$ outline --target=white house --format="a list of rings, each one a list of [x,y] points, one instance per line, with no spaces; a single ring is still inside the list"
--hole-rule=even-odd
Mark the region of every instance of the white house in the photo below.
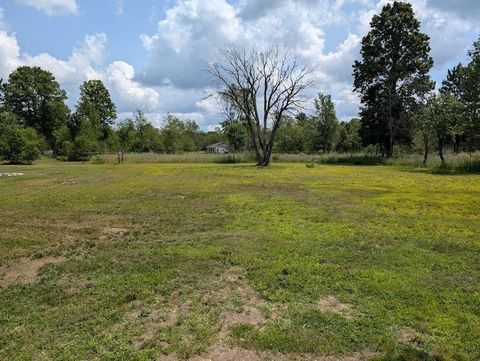
[[[219,143],[215,143],[206,147],[207,153],[227,154],[228,152],[229,154],[229,148],[228,144],[221,142],[217,142]]]

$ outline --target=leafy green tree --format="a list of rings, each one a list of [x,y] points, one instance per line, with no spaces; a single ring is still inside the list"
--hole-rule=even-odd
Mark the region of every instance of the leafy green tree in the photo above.
[[[434,124],[432,114],[432,102],[434,98],[432,98],[427,101],[427,103],[421,106],[418,111],[414,118],[416,127],[421,135],[422,140],[423,144],[423,152],[424,156],[423,163],[426,166],[430,150],[431,138],[434,131]]]
[[[226,120],[221,124],[223,133],[228,143],[230,150],[234,153],[239,151],[244,150],[248,142],[248,133],[247,129],[242,121],[238,120]]]
[[[200,133],[201,133],[199,125],[193,120],[188,120],[186,121],[185,122],[185,127],[184,144],[183,146],[185,151],[192,151],[199,150],[200,148]]]
[[[111,101],[110,93],[101,80],[90,80],[83,83],[80,87],[80,99],[77,105],[76,113],[79,118],[80,122],[89,122],[93,128],[98,134],[98,141],[105,141],[108,137],[110,133],[111,127],[114,123],[117,116],[115,104]]]
[[[64,125],[68,118],[69,114],[69,110],[65,103],[67,97],[66,92],[62,90],[52,74],[38,67],[33,67],[23,66],[18,68],[9,75],[8,82],[3,86],[5,107],[10,111],[16,115],[20,125],[33,128],[40,134],[44,136],[48,142],[49,146],[53,147],[55,142],[53,135],[54,130]]]
[[[67,125],[62,126],[62,127],[55,129],[54,133],[55,143],[55,156],[68,157],[72,151],[73,145],[73,138]]]
[[[336,148],[337,151],[342,152],[348,152],[352,154],[361,150],[362,146],[361,138],[359,134],[360,126],[360,119],[353,118],[348,122],[340,122],[339,127],[339,133]]]
[[[220,127],[218,127],[213,131],[201,132],[200,135],[200,142],[199,149],[204,150],[205,150],[207,146],[224,140],[225,137]]]
[[[480,39],[474,43],[474,47],[468,54],[470,58],[470,62],[467,66],[465,72],[465,76],[463,80],[463,99],[465,106],[466,117],[465,130],[469,151],[480,149]]]
[[[460,101],[464,103],[466,102],[465,95],[465,89],[467,73],[467,68],[460,64],[448,70],[447,77],[442,83],[442,87],[440,89],[440,93],[452,95]],[[455,124],[452,131],[454,152],[459,153],[461,144],[466,141],[466,137],[468,114],[465,113],[463,117],[459,119],[459,123]]]
[[[460,63],[451,69],[449,69],[447,75],[446,79],[442,82],[442,86],[440,89],[440,93],[449,94],[454,96],[461,101],[464,97],[464,90],[463,90],[466,73],[466,68]]]
[[[184,138],[186,129],[185,127],[185,123],[178,118],[171,114],[167,114],[164,121],[164,124],[161,131],[165,150],[168,153],[173,153],[180,152],[184,150]]]
[[[133,148],[134,152],[158,152],[163,151],[164,147],[159,130],[154,127],[148,120],[143,112],[139,110],[137,110],[134,115],[135,116],[134,127],[135,134]]]
[[[34,161],[39,158],[41,154],[39,140],[36,131],[32,128],[26,128],[18,124],[16,117],[12,113],[2,112],[0,115],[0,160],[4,160],[14,164],[30,164]]]
[[[452,136],[452,131],[456,124],[460,122],[464,111],[464,105],[455,97],[449,94],[441,94],[432,98],[429,108],[430,116],[430,120],[433,131],[436,137],[439,156],[443,165],[445,164],[444,149],[448,143]]]
[[[335,145],[338,130],[339,122],[336,116],[335,107],[330,95],[326,95],[319,93],[317,98],[314,101],[315,108],[314,123],[314,131],[311,151],[316,152],[316,151],[329,152],[333,150]]]
[[[83,123],[77,136],[73,140],[71,150],[68,155],[68,160],[73,161],[82,161],[87,160],[93,155],[100,152],[102,150],[97,138],[98,132],[94,125],[89,122]]]
[[[136,131],[134,122],[130,119],[125,119],[127,120],[121,121],[118,125],[117,130],[117,134],[119,141],[120,150],[125,152],[129,152],[133,151],[134,143],[135,145]]]
[[[411,4],[405,2],[395,1],[384,6],[380,14],[374,16],[371,22],[371,30],[362,40],[361,56],[363,60],[354,62],[354,90],[360,92],[362,105],[361,114],[362,127],[361,132],[364,144],[379,144],[385,152],[388,157],[393,156],[395,143],[408,144],[412,142],[414,131],[412,116],[418,105],[416,101],[435,87],[428,74],[433,65],[433,61],[429,54],[430,49],[428,36],[420,32],[420,22],[415,18]]]
[[[275,145],[275,151],[281,153],[299,153],[304,151],[304,137],[303,128],[295,118],[287,117],[283,121],[283,126],[279,129]]]

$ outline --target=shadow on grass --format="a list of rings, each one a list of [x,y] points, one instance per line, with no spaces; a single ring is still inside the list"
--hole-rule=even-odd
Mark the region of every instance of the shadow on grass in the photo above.
[[[383,355],[375,356],[369,359],[369,361],[446,361],[447,359],[441,356],[434,356],[410,346],[402,346],[402,348],[388,353]]]

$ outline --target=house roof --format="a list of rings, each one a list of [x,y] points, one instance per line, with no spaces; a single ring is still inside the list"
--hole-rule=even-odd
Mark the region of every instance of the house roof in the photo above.
[[[220,147],[227,148],[229,147],[227,143],[222,142],[218,142],[207,146],[207,148],[212,147]]]

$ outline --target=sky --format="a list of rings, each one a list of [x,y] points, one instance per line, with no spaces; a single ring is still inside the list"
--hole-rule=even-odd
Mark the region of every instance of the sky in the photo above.
[[[218,49],[234,44],[254,44],[260,48],[275,44],[291,49],[312,72],[312,84],[308,95],[311,99],[320,91],[332,95],[339,119],[344,120],[357,116],[359,104],[358,95],[353,92],[352,64],[359,56],[361,39],[368,32],[371,19],[390,0],[117,0],[0,0],[0,78],[5,78],[20,65],[39,66],[51,72],[69,95],[68,105],[73,109],[78,100],[78,87],[84,80],[99,79],[104,82],[117,106],[120,119],[128,117],[137,109],[143,110],[155,125],[159,126],[167,112],[185,119],[193,119],[205,130],[211,130],[222,120],[217,101],[206,96],[211,93],[214,82],[205,70],[208,63],[214,62]],[[410,0],[423,31],[430,36],[434,66],[430,75],[439,84],[445,78],[448,68],[466,60],[466,53],[480,34],[480,0]],[[305,111],[311,111],[312,101]]]

